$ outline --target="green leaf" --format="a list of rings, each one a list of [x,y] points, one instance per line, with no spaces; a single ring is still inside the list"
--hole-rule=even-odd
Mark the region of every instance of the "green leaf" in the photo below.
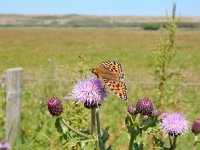
[[[196,144],[200,143],[200,140],[197,140],[197,142],[196,140],[194,144]]]
[[[107,150],[112,150],[112,147],[110,146],[105,149]]]
[[[76,146],[77,145],[79,141],[75,139],[73,139],[71,138],[68,142],[67,144],[71,147]]]
[[[132,121],[130,114],[127,114],[126,118],[125,119],[125,124],[127,125],[131,124],[131,119]]]
[[[57,118],[55,122],[55,127],[59,133],[63,133],[62,124],[61,126],[60,118]]]
[[[139,123],[134,121],[133,124],[134,127],[141,128]]]
[[[142,126],[141,128],[142,130],[146,130],[150,127],[152,127],[156,126],[157,120],[156,119],[152,119],[150,118],[147,123]]]
[[[86,147],[86,142],[85,141],[81,141],[80,145],[81,147],[81,149],[85,149]]]
[[[106,141],[108,140],[110,136],[108,132],[108,128],[109,130],[108,126],[104,131],[102,136],[101,139],[104,145],[105,145]]]
[[[126,126],[138,127],[141,125],[137,122],[132,120],[132,116],[129,114],[128,113],[125,119],[125,122]]]
[[[125,124],[128,130],[128,133],[133,134],[138,133],[141,128],[139,122],[135,121],[132,120],[132,116],[129,114],[128,113],[125,119]]]
[[[104,150],[112,150],[111,146],[110,146],[106,148],[105,149],[105,145],[110,136],[108,132],[109,127],[107,127],[104,131],[102,136],[101,137],[101,149]]]
[[[63,133],[64,134],[69,131],[68,127],[64,126],[61,122],[60,120],[61,118],[60,117],[56,119],[55,123],[55,127],[59,133]]]

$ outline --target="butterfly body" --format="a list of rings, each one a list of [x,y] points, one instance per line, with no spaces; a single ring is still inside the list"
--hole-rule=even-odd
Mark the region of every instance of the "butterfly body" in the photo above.
[[[121,81],[124,79],[124,72],[123,74],[121,64],[116,61],[107,61],[102,63],[96,67],[95,68],[91,68],[92,73],[94,73],[97,77],[98,78],[102,79],[107,86],[116,94],[122,99],[125,100],[127,100],[127,96],[126,91],[127,91],[125,83]]]
[[[100,65],[95,68],[93,68],[91,69],[92,73],[94,73],[98,78],[112,80],[119,80],[119,76],[115,73],[111,71],[110,71],[105,67],[106,66]]]

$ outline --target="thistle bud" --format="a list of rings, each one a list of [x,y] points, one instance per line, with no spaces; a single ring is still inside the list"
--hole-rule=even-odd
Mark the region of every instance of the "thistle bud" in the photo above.
[[[60,101],[61,100],[56,99],[58,98],[52,97],[53,98],[49,99],[48,104],[48,109],[51,115],[56,116],[60,116],[63,111],[63,107]]]
[[[141,99],[137,102],[136,107],[136,111],[141,114],[144,115],[148,115],[149,117],[152,113],[153,109],[153,105],[150,99],[146,98],[145,99]]]
[[[136,105],[129,105],[127,109],[127,113],[128,112],[132,115],[137,114],[136,107]]]
[[[200,118],[198,118],[193,122],[192,127],[192,132],[196,134],[199,134],[200,132]]]

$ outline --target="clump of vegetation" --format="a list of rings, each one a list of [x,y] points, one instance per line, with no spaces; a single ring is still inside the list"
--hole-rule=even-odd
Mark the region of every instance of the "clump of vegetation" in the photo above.
[[[173,106],[177,104],[173,98],[182,76],[181,75],[180,69],[175,69],[170,67],[173,65],[173,61],[175,57],[176,53],[176,45],[175,47],[176,41],[176,33],[177,29],[176,22],[176,17],[175,13],[176,9],[176,5],[174,4],[173,8],[172,17],[169,17],[169,22],[167,26],[167,31],[166,36],[161,36],[156,49],[154,52],[155,75],[155,81],[158,82],[158,87],[157,85],[158,90],[157,105],[162,108]],[[169,103],[164,103],[167,101]]]

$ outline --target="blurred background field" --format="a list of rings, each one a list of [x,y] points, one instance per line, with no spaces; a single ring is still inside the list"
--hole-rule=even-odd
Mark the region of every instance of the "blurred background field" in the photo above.
[[[48,114],[47,107],[47,101],[50,97],[55,96],[61,99],[65,96],[70,94],[73,83],[84,75],[93,76],[89,70],[90,67],[95,66],[102,62],[110,60],[116,60],[121,63],[126,76],[125,81],[127,83],[129,102],[122,102],[118,97],[110,93],[100,109],[100,113],[101,123],[103,128],[110,127],[109,131],[111,136],[109,143],[115,149],[126,149],[128,144],[128,136],[125,129],[124,120],[126,113],[126,109],[128,105],[136,102],[139,98],[148,97],[156,102],[156,84],[154,84],[154,72],[153,51],[155,50],[157,41],[161,35],[161,31],[157,29],[155,30],[144,30],[142,23],[137,29],[123,25],[112,28],[108,25],[103,28],[87,26],[87,28],[81,25],[76,28],[67,27],[59,28],[59,24],[43,28],[51,23],[50,21],[46,26],[45,22],[30,28],[30,25],[20,26],[21,20],[16,19],[17,23],[11,26],[7,23],[3,24],[0,20],[0,75],[3,75],[0,79],[0,126],[5,127],[5,82],[3,78],[6,69],[16,67],[23,67],[24,79],[22,109],[22,124],[15,149],[58,149],[62,147],[58,139],[59,136],[54,126],[55,119]],[[177,53],[173,62],[172,69],[182,67],[183,79],[175,97],[174,98],[182,101],[182,111],[191,122],[199,115],[200,95],[199,91],[200,89],[200,60],[199,43],[200,39],[199,20],[197,16],[197,21],[190,21],[194,18],[189,18],[189,24],[195,24],[195,28],[179,28],[177,35],[177,41],[176,45]],[[90,115],[90,111],[64,100],[66,117],[77,128],[82,129],[89,125]],[[193,140],[193,135],[189,133],[178,139],[178,149],[191,149],[192,142],[185,144],[185,142]],[[45,17],[49,19],[48,16],[34,16],[35,20]],[[0,130],[0,140],[4,135],[4,131]],[[159,25],[163,18],[160,20],[156,21]],[[113,18],[113,21],[122,19]],[[71,17],[81,17],[75,15]],[[165,29],[163,31],[165,35]]]
[[[84,27],[89,28],[87,27],[102,28],[133,28],[138,29],[136,28],[151,29],[156,30],[160,28],[160,24],[164,24],[162,25],[166,27],[167,19],[165,16],[109,16],[81,15],[77,14],[55,15],[48,15],[42,14],[44,15],[38,14],[39,15],[27,14],[1,14],[0,17],[0,27],[61,27],[69,27],[67,28],[73,27],[77,28]],[[180,28],[189,29],[199,29],[200,27],[200,17],[198,16],[191,17],[184,16],[180,16],[179,19],[177,26]]]

